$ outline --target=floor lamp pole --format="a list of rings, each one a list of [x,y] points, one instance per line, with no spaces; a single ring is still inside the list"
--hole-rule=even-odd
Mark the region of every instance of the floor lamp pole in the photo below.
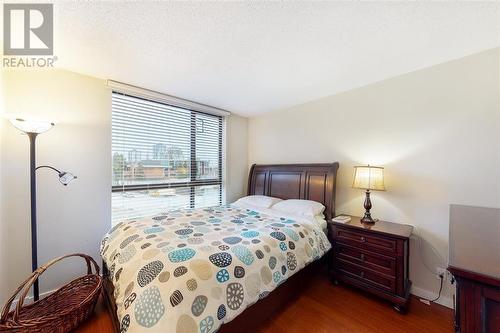
[[[32,262],[32,271],[34,271],[38,268],[37,255],[37,224],[36,201],[36,166],[35,153],[36,151],[35,144],[37,133],[27,133],[30,141],[30,184],[31,206],[31,240]],[[37,278],[33,285],[33,293],[34,301],[38,301],[39,297],[39,282]]]
[[[61,171],[49,165],[36,166],[36,138],[38,134],[43,133],[51,129],[55,123],[43,121],[27,120],[20,118],[11,118],[10,121],[14,127],[25,133],[29,137],[30,145],[30,176],[31,222],[31,242],[32,264],[32,272],[36,271],[38,268],[37,243],[37,217],[36,184],[36,171],[40,168],[48,168],[58,173],[59,182],[65,186],[78,177],[69,172]],[[34,301],[39,301],[39,283],[38,279],[33,282],[33,295]]]

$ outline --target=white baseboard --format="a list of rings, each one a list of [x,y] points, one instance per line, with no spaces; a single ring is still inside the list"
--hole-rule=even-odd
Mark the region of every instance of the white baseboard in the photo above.
[[[24,301],[23,305],[28,305],[32,303],[33,303],[33,296],[27,296]],[[49,290],[51,291],[44,292],[39,295],[39,297],[40,299],[46,297],[51,294],[57,290]],[[19,300],[18,298],[14,300],[11,306],[11,310],[15,309],[16,305],[17,306]]]
[[[430,300],[436,298],[437,295],[433,292],[414,286],[412,286],[410,292],[412,295]],[[442,305],[449,308],[453,309],[453,301],[451,297],[445,296],[442,295],[439,299],[434,302],[435,303]]]

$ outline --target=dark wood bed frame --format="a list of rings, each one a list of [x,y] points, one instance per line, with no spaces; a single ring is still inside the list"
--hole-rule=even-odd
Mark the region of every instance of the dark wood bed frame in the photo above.
[[[335,202],[336,176],[338,168],[338,163],[329,163],[327,164],[296,164],[252,165],[249,176],[248,185],[248,195],[264,195],[276,197],[283,199],[301,199],[312,200],[322,203],[326,208],[324,213],[327,220],[335,215]],[[322,273],[321,270],[325,265],[327,254],[322,259],[312,263],[292,276],[287,281],[271,292],[269,296],[249,307],[232,321],[221,326],[219,332],[250,332],[255,331],[257,327],[274,313],[279,311],[294,299],[299,296],[314,275]],[[104,289],[105,300],[113,320],[114,331],[119,333],[119,321],[117,317],[116,306],[113,294],[114,287],[109,276],[109,272],[103,261]]]

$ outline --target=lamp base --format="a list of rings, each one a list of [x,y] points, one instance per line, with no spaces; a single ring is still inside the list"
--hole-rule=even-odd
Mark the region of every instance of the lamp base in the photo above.
[[[364,204],[365,212],[364,217],[359,221],[363,222],[361,223],[372,224],[376,222],[376,220],[372,219],[371,215],[370,210],[372,207],[371,201],[370,198],[370,191],[368,188],[366,191],[366,195]]]
[[[367,224],[373,224],[377,221],[375,220],[370,216],[372,215],[366,214],[365,214],[363,218],[360,219],[361,222]]]

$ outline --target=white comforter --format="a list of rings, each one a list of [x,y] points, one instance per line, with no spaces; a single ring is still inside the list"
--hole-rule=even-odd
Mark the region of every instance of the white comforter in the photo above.
[[[331,246],[317,221],[279,215],[274,210],[258,209],[229,205],[205,209],[172,211],[136,221],[122,222],[111,229],[102,242],[101,254],[110,270],[115,289],[115,296],[122,332],[214,332],[225,322],[232,320],[246,308],[267,295],[280,284],[307,264],[321,257]]]

